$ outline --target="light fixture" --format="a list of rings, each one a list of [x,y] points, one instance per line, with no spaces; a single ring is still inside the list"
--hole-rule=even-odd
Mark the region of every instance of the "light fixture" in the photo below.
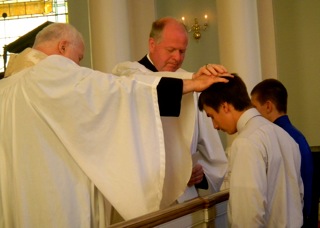
[[[204,21],[203,25],[199,24],[198,19],[196,18],[194,19],[194,23],[190,28],[188,25],[185,21],[185,17],[182,17],[182,21],[183,23],[186,27],[188,32],[193,32],[193,35],[194,39],[199,40],[201,37],[201,31],[205,31],[206,30],[208,26],[208,21],[207,23],[208,16],[206,15],[204,15],[205,23]]]

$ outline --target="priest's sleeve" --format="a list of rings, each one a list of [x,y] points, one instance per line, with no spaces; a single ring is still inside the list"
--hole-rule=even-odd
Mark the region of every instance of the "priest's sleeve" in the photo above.
[[[182,95],[183,87],[183,81],[180,79],[162,77],[157,87],[158,101],[160,113],[161,116],[175,116],[175,117],[179,116],[180,112]]]

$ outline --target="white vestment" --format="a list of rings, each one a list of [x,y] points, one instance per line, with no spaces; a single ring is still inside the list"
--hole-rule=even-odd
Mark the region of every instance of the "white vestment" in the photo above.
[[[181,106],[181,111],[179,117],[161,117],[165,139],[166,157],[166,176],[164,186],[164,194],[166,194],[166,190],[170,192],[174,186],[180,187],[184,185],[186,189],[177,201],[182,202],[199,196],[198,192],[194,186],[187,188],[187,184],[191,176],[187,168],[186,163],[189,159],[191,153],[192,157],[193,166],[197,163],[201,164],[208,182],[209,191],[204,192],[207,194],[219,191],[228,167],[227,158],[218,133],[213,127],[211,119],[207,117],[205,112],[200,112],[197,106],[198,97],[199,93],[191,93],[183,96]],[[192,79],[192,73],[180,69],[175,72],[153,72],[138,62],[124,62],[115,66],[112,73],[116,75],[131,75],[137,73],[148,75],[152,75],[188,79]],[[180,183],[175,181],[180,175]],[[179,162],[178,156],[181,157]]]
[[[257,110],[252,108],[243,113],[237,123],[238,136],[234,140],[231,146],[230,157],[231,176],[230,181],[230,194],[228,212],[231,227],[269,227],[267,228],[281,227],[300,228],[302,225],[303,185],[300,173],[300,168],[301,158],[299,148],[293,139],[281,128],[262,117]]]
[[[4,77],[7,77],[20,71],[28,67],[30,67],[34,65],[46,57],[48,56],[42,52],[39,51],[31,48],[26,48],[25,50],[18,54],[10,54],[10,58],[5,73]]]
[[[130,219],[159,209],[162,198],[162,194],[165,171],[165,153],[162,126],[158,106],[156,88],[160,78],[135,75],[135,78],[117,77],[79,66],[72,61],[61,56],[49,56],[35,65],[0,81],[0,227],[106,227],[107,221],[104,201],[108,200],[124,219]]]

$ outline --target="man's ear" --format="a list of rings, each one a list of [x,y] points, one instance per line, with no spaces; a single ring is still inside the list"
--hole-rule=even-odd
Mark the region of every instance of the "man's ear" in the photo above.
[[[266,110],[267,114],[269,114],[273,111],[274,107],[274,104],[269,100],[267,100],[265,104],[266,106]]]
[[[226,102],[223,102],[220,107],[220,110],[224,112],[225,113],[226,113],[230,112],[231,108],[230,110],[230,104]]]
[[[58,45],[59,53],[63,55],[65,54],[67,45],[68,44],[67,41],[63,40],[59,42]]]
[[[149,40],[149,50],[152,51],[153,51],[154,47],[156,46],[156,42],[154,38],[150,37]]]

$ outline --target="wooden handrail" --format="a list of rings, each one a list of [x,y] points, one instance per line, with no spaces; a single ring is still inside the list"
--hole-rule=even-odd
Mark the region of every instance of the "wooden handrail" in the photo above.
[[[199,197],[183,203],[171,206],[171,207],[154,212],[126,221],[117,223],[109,227],[112,228],[120,228],[126,227],[130,228],[143,227],[152,227],[163,224],[170,221],[177,219],[181,217],[203,209],[207,209],[212,207],[217,204],[225,201],[229,199],[229,190],[227,189],[211,195],[203,197]]]

